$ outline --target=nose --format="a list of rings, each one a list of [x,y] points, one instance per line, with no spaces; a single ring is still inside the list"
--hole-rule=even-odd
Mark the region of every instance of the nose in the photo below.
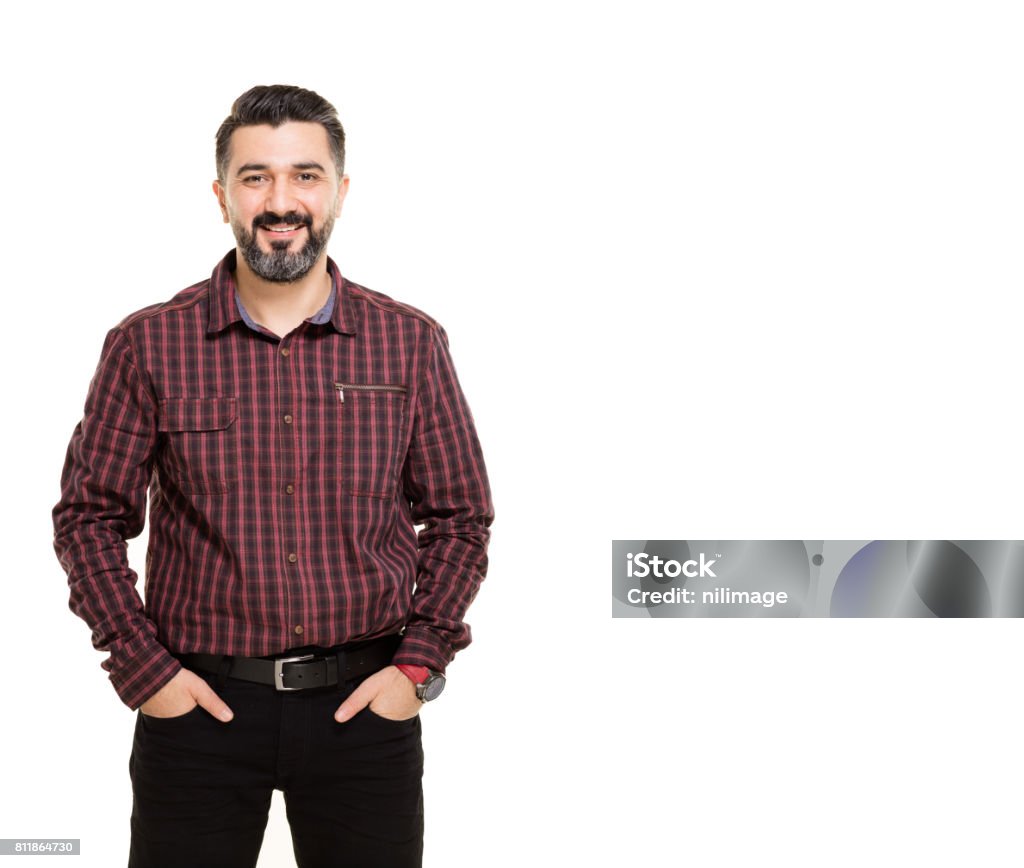
[[[268,187],[265,203],[265,210],[280,216],[284,215],[291,211],[298,211],[298,203],[286,180],[278,178]]]

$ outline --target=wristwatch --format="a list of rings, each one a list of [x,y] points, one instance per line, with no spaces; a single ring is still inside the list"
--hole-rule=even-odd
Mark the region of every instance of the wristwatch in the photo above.
[[[418,666],[399,663],[396,667],[412,680],[415,686],[417,698],[424,702],[432,701],[442,694],[446,683],[445,675],[423,666]]]

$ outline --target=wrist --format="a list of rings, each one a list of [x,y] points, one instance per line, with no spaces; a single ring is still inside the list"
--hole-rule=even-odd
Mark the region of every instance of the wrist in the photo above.
[[[416,665],[400,664],[394,664],[415,685],[416,695],[423,702],[431,701],[439,696],[445,687],[445,677],[441,673],[433,671],[426,667]]]

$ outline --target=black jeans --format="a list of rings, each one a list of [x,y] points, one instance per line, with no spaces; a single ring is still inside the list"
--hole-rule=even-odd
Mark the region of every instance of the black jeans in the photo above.
[[[221,723],[201,707],[175,718],[153,718],[138,712],[129,767],[133,790],[129,868],[251,868],[257,864],[274,788],[283,792],[297,865],[301,868],[359,868],[373,866],[401,868],[421,866],[423,826],[421,722],[418,716],[406,721],[387,720],[366,709],[344,724],[334,721],[334,711],[362,679],[335,686],[290,693],[265,685],[199,672],[235,713],[231,722]]]

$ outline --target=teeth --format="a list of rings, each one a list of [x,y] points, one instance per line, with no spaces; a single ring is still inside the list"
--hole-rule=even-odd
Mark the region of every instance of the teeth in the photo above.
[[[277,232],[288,232],[300,228],[301,224],[293,224],[295,225],[290,225],[280,228],[269,226],[265,227],[270,231]]]

